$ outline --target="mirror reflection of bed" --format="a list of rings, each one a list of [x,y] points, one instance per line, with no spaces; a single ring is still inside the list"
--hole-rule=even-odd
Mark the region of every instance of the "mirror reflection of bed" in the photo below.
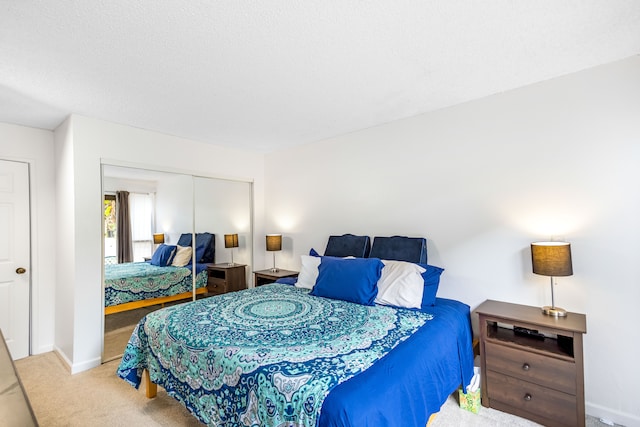
[[[170,273],[172,282],[159,287],[157,292],[120,297],[110,288],[104,290],[104,325],[103,362],[120,357],[133,330],[140,319],[150,312],[171,304],[178,304],[192,300],[195,293],[197,298],[207,297],[207,263],[228,262],[231,255],[224,247],[224,233],[238,233],[240,246],[234,251],[234,262],[247,264],[247,279],[251,269],[251,183],[168,172],[109,165],[103,166],[104,230],[104,258],[105,267],[103,279],[105,286],[110,287],[114,277],[139,274],[152,274],[146,270],[153,268],[160,270],[165,267],[156,267],[160,250],[169,251],[174,247],[187,246],[191,249],[190,258],[196,250],[197,256],[195,281],[192,276],[191,257],[184,267],[176,267],[168,264],[167,270],[173,269],[179,272],[168,271],[162,280],[168,280]],[[129,195],[132,252],[129,256],[117,253],[117,235],[115,202],[117,191],[127,191]],[[211,235],[211,252],[205,258],[197,246],[201,241],[201,235]],[[162,236],[163,243],[154,243],[154,234]],[[191,243],[191,235],[196,231],[196,242]]]
[[[150,312],[168,305],[189,301],[194,297],[204,297],[207,292],[207,265],[215,261],[215,235],[211,233],[195,233],[195,245],[191,233],[182,233],[179,238],[176,245],[158,244],[150,260],[109,264],[105,264],[104,284],[105,316],[104,351],[103,359],[107,361],[120,356],[127,344],[126,333],[130,335],[135,325],[144,316]],[[195,283],[193,283],[193,260],[195,260]]]

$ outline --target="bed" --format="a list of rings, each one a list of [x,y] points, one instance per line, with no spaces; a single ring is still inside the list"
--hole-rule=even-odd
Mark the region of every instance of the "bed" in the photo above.
[[[193,272],[191,249],[181,264],[186,264],[182,266],[171,265],[176,253],[176,246],[162,244],[158,247],[150,261],[105,265],[105,314],[111,314],[143,307],[191,298],[193,294]],[[215,236],[210,233],[196,233],[195,293],[199,295],[207,292],[207,263],[213,263],[215,258]],[[180,247],[192,249],[192,234],[183,233],[176,244]]]
[[[425,426],[429,418],[460,385],[469,383],[473,375],[473,356],[469,306],[457,301],[434,297],[418,309],[349,301],[350,296],[320,295],[326,285],[340,294],[346,286],[331,286],[331,281],[339,280],[335,274],[347,274],[356,289],[374,272],[387,268],[388,261],[380,268],[380,259],[361,257],[349,260],[342,257],[363,254],[361,246],[354,253],[325,251],[318,265],[318,276],[312,288],[284,283],[276,283],[167,308],[151,313],[141,320],[131,337],[116,374],[136,387],[147,378],[147,396],[154,396],[157,383],[205,424],[215,426]],[[427,241],[408,241],[384,256],[426,266],[426,249],[414,249]],[[389,240],[375,238],[370,255],[380,252]],[[329,237],[344,243],[354,235]],[[383,276],[378,273],[375,286],[382,287]]]

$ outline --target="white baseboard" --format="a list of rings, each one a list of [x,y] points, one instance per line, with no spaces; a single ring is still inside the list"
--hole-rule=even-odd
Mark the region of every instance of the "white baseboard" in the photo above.
[[[72,365],[71,372],[71,374],[75,374],[78,373],[97,367],[101,365],[101,358],[99,357],[97,358],[85,361],[81,363],[77,363]]]
[[[100,357],[82,362],[83,363],[72,363],[68,358],[58,347],[54,347],[54,350],[57,354],[68,367],[72,375],[97,367],[101,365],[101,359]]]
[[[585,411],[588,415],[624,426],[640,426],[640,416],[635,415],[618,411],[592,403],[586,402],[585,405]]]
[[[70,372],[72,364],[65,354],[59,347],[55,346],[54,345],[53,352],[54,350],[56,354],[67,366],[67,368]]]

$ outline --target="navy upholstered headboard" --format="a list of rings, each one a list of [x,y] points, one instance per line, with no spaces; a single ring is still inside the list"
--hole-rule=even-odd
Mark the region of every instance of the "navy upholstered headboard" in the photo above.
[[[427,250],[425,238],[414,238],[401,236],[383,237],[375,236],[369,257],[391,260],[405,261],[415,263],[427,264]]]
[[[360,258],[365,258],[369,256],[370,248],[370,240],[368,236],[356,236],[352,234],[346,234],[339,236],[330,236],[324,253],[325,256],[343,257],[352,256]]]
[[[205,249],[202,258],[195,261],[198,263],[215,263],[215,235],[207,232],[204,233],[196,233],[196,248],[203,245],[205,246]],[[181,246],[191,246],[192,240],[192,233],[182,233],[177,243],[177,244]]]

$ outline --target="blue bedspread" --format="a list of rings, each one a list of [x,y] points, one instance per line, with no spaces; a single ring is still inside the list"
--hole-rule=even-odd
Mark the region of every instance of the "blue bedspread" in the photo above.
[[[404,342],[400,344],[389,354],[374,364],[371,368],[348,381],[335,387],[325,400],[318,426],[323,427],[351,426],[388,427],[424,427],[432,413],[438,412],[448,396],[463,384],[468,385],[473,375],[473,351],[471,346],[472,336],[469,305],[453,300],[437,298],[435,305],[427,310],[434,318]]]
[[[162,386],[201,420],[209,425],[312,426],[424,426],[430,413],[437,411],[446,398],[461,382],[467,383],[474,371],[468,306],[454,301],[442,300],[428,313],[379,306],[371,307],[310,296],[307,291],[284,285],[274,284],[236,293],[222,295],[157,311],[142,319],[131,337],[117,374],[137,387],[144,369],[148,369],[152,380]]]

